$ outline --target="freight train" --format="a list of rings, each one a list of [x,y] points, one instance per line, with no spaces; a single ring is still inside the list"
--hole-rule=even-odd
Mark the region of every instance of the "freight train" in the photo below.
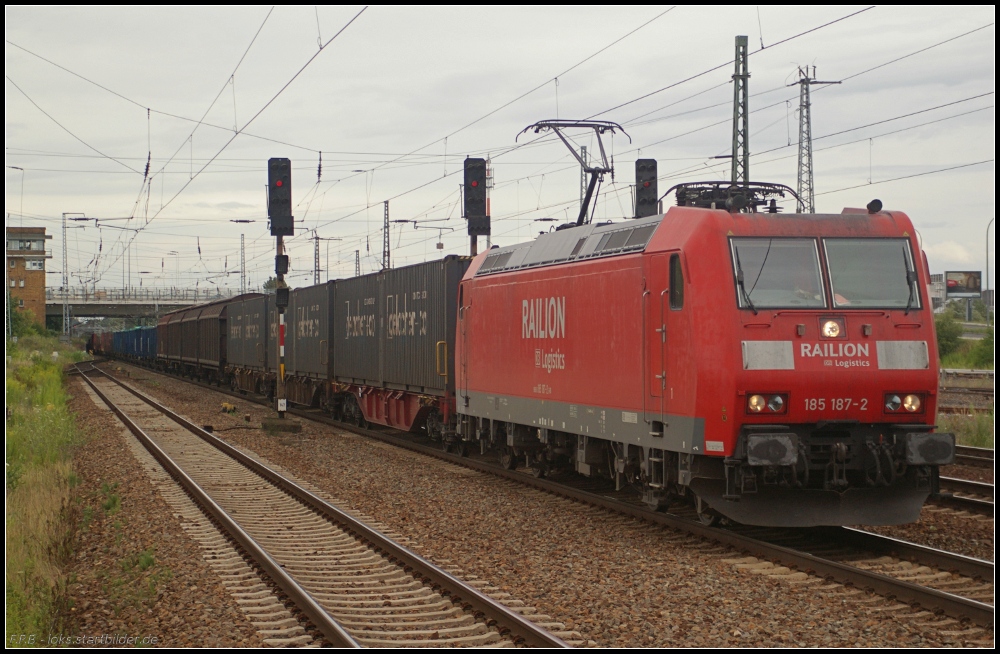
[[[954,435],[935,432],[938,357],[928,288],[929,270],[908,216],[876,206],[833,214],[783,214],[711,187],[678,188],[678,205],[659,215],[608,224],[569,225],[527,243],[490,249],[473,258],[454,257],[294,290],[286,315],[286,385],[289,402],[322,408],[341,420],[425,433],[448,449],[495,451],[508,469],[522,465],[539,477],[558,469],[613,480],[618,488],[634,487],[648,505],[663,509],[676,500],[691,501],[706,524],[723,517],[744,524],[783,526],[899,524],[916,521],[926,497],[938,490],[938,467],[954,460]],[[128,347],[121,355],[251,393],[273,396],[277,374],[277,318],[272,296],[251,295],[166,314],[155,328],[155,351],[140,337],[95,339],[94,349]]]

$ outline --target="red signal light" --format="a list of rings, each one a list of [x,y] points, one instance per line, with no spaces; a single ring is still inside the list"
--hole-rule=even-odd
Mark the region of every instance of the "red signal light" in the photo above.
[[[277,187],[279,187],[283,186],[283,184],[282,180],[277,180],[275,183]]]
[[[474,180],[471,182],[471,186],[475,188],[476,187],[478,187],[478,181]]]
[[[644,181],[643,187],[646,188],[650,187],[650,182],[646,181],[645,183]]]

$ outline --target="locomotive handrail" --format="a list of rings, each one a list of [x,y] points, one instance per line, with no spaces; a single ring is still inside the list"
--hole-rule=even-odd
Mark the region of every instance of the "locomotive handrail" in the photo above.
[[[447,385],[448,376],[447,367],[448,360],[447,345],[447,341],[437,341],[435,348],[436,366],[436,374],[445,378],[445,382]],[[442,359],[444,364],[442,369]],[[443,358],[442,355],[442,348],[443,350]]]

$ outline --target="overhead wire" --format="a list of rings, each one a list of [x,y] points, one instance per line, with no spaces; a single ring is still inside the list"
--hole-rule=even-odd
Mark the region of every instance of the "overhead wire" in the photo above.
[[[365,6],[353,17],[316,52],[299,69],[240,129],[235,131],[230,139],[226,141],[214,156],[207,161],[166,203],[162,204],[153,216],[147,219],[146,225],[154,220],[179,196],[184,192],[187,188],[214,160],[220,154],[241,134],[244,129],[256,120],[288,87],[316,58],[325,48],[342,34],[368,7]],[[110,266],[117,262],[117,258]],[[131,237],[134,239],[138,235]],[[146,226],[143,226],[140,231]]]

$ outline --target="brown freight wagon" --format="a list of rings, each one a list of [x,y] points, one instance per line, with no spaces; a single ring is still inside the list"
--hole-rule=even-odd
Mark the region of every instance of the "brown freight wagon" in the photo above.
[[[246,294],[172,312],[161,317],[157,331],[159,355],[166,367],[183,375],[219,384],[228,381],[226,373],[227,329],[228,307],[245,299],[259,296],[259,294]]]

